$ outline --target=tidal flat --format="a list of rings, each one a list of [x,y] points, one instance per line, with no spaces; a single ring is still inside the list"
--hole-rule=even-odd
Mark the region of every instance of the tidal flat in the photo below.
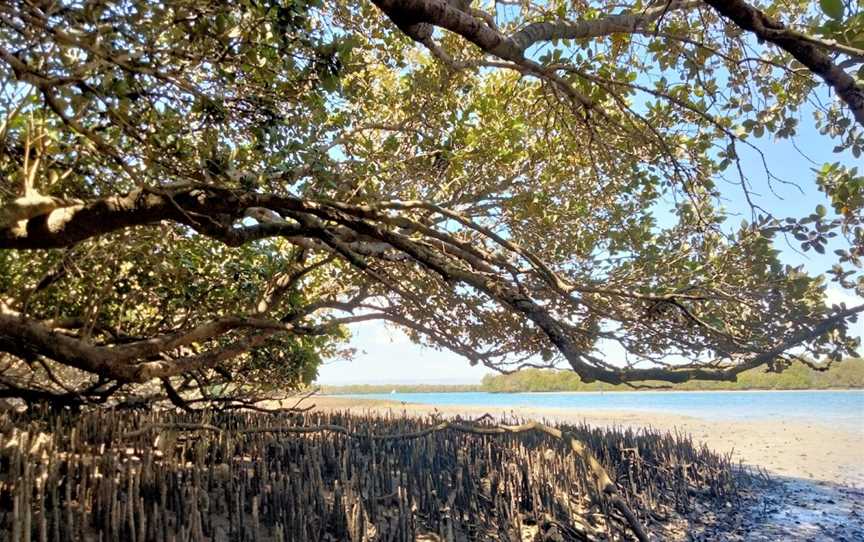
[[[834,416],[822,420],[804,405],[797,410],[798,416],[768,417],[755,404],[751,416],[730,415],[724,418],[722,409],[709,416],[675,414],[671,412],[549,407],[422,404],[376,398],[329,396],[313,398],[317,408],[379,413],[394,416],[425,416],[471,418],[488,414],[496,418],[509,417],[544,420],[554,423],[581,423],[600,428],[651,431],[687,435],[698,446],[703,446],[729,459],[731,463],[771,481],[752,491],[753,502],[749,511],[736,518],[731,529],[723,534],[722,540],[777,540],[809,541],[864,540],[864,419],[851,412],[851,417],[839,422]],[[800,392],[668,392],[694,395],[718,393],[737,394],[783,394],[788,400]],[[861,394],[857,392],[816,392]]]

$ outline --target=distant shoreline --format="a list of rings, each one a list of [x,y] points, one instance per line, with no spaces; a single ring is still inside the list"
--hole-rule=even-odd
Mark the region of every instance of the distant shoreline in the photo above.
[[[429,394],[452,393],[486,393],[492,395],[517,394],[577,394],[581,395],[615,393],[737,393],[760,392],[857,392],[864,391],[863,387],[835,388],[810,388],[788,389],[757,388],[751,389],[726,389],[686,390],[664,389],[627,389],[573,391],[563,390],[557,391],[553,390],[545,391],[490,391],[481,389],[477,385],[477,389],[431,390],[418,390],[398,389],[401,385],[392,386],[396,394]],[[318,395],[323,396],[389,395],[392,391],[379,390],[375,391],[356,391],[334,392],[333,388],[350,387],[350,388],[368,386],[364,384],[336,386],[325,385],[321,387],[330,389]],[[391,386],[378,384],[369,386],[385,388],[391,388]]]
[[[836,364],[805,364],[801,362],[794,362],[779,373],[767,371],[763,368],[756,368],[741,372],[734,381],[703,381],[695,380],[674,384],[658,381],[645,381],[640,383],[646,388],[636,389],[622,384],[616,385],[600,382],[584,383],[576,372],[565,370],[535,369],[524,369],[513,373],[484,376],[481,382],[474,384],[433,383],[429,384],[407,384],[385,383],[345,385],[322,385],[322,391],[331,394],[382,394],[391,392],[414,393],[478,392],[485,393],[588,393],[650,391],[699,392],[732,391],[839,391],[864,389],[864,358],[848,358]]]

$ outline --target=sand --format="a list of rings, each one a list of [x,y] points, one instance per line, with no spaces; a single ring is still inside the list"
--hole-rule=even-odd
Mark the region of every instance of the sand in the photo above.
[[[392,401],[331,396],[319,396],[310,400],[320,409],[389,412],[395,415],[424,415],[434,413],[447,417],[475,418],[487,413],[493,416],[513,415],[517,417],[574,423],[583,421],[596,426],[648,427],[666,431],[677,431],[689,434],[698,443],[703,443],[716,452],[730,455],[735,462],[767,472],[774,481],[740,517],[740,521],[734,529],[720,534],[724,541],[769,541],[810,542],[864,541],[864,420],[858,425],[836,425],[818,421],[710,420],[683,415],[625,411],[582,411],[554,408],[495,408],[464,406],[437,406],[402,403]]]

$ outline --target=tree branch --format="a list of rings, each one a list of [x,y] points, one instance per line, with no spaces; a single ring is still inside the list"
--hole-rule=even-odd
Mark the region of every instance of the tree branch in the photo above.
[[[848,106],[857,122],[864,127],[864,90],[855,79],[834,63],[832,59],[821,49],[820,45],[794,31],[787,28],[782,22],[772,18],[759,9],[742,0],[704,0],[718,12],[739,27],[756,35],[760,41],[767,41],[790,53],[793,57],[826,82]]]
[[[585,382],[600,380],[615,384],[644,380],[657,380],[676,383],[692,379],[715,380],[734,380],[740,371],[765,363],[794,346],[812,340],[843,324],[845,319],[864,310],[864,306],[844,311],[814,324],[813,328],[785,338],[766,350],[741,345],[736,355],[744,361],[728,368],[703,367],[616,368],[597,363],[587,346],[574,335],[574,330],[518,284],[505,279],[496,271],[503,265],[494,257],[472,248],[449,233],[433,230],[405,217],[391,217],[372,206],[360,206],[198,186],[163,192],[146,190],[76,205],[63,211],[63,227],[52,229],[29,228],[26,236],[11,239],[0,229],[0,238],[17,247],[66,246],[86,237],[100,235],[127,226],[170,220],[191,225],[194,229],[228,244],[284,234],[295,235],[301,232],[326,244],[357,268],[367,270],[387,287],[387,281],[369,268],[369,263],[353,251],[353,243],[379,243],[440,275],[449,282],[469,285],[536,325]],[[114,347],[95,347],[74,338],[63,336],[36,322],[27,321],[7,311],[0,318],[7,325],[8,351],[39,347],[45,355],[69,363],[72,367],[134,383],[177,374],[187,370],[212,366],[249,350],[275,332],[324,333],[328,326],[375,318],[369,315],[353,316],[312,327],[251,317],[226,317],[206,322],[193,329]],[[460,215],[413,202],[399,204],[390,202],[384,205],[394,209],[416,206],[439,211],[532,262],[543,284],[562,294],[581,288],[566,284],[540,262],[505,239],[464,219]],[[243,338],[222,349],[175,360],[146,361],[132,366],[131,360],[145,360],[193,342],[204,341],[241,328],[264,332]],[[238,216],[249,207],[261,207],[298,220],[296,225],[282,222],[237,229],[217,220],[219,215]],[[396,230],[405,227],[424,236],[417,239]],[[32,217],[27,223],[52,224],[51,219]],[[675,295],[660,298],[674,303]]]
[[[632,12],[607,16],[597,19],[585,20],[574,22],[564,20],[551,22],[546,21],[529,24],[509,37],[510,41],[523,53],[534,44],[559,39],[583,39],[608,36],[619,33],[637,33],[643,31],[652,23],[671,11],[691,9],[702,4],[701,0],[682,1],[678,0],[671,0],[646,9],[641,12]]]

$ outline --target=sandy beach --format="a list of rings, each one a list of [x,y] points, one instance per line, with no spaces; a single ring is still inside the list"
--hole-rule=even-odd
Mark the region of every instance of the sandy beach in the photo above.
[[[851,541],[864,540],[864,425],[834,425],[816,420],[788,421],[744,420],[710,420],[684,415],[620,411],[578,411],[554,408],[494,408],[463,406],[434,406],[373,399],[333,396],[318,396],[310,400],[318,409],[372,411],[413,416],[435,414],[445,417],[475,418],[485,414],[574,423],[583,422],[596,426],[642,428],[653,428],[664,431],[678,431],[691,435],[693,440],[750,468],[766,471],[776,482],[743,517],[738,537],[723,538],[728,540]]]

